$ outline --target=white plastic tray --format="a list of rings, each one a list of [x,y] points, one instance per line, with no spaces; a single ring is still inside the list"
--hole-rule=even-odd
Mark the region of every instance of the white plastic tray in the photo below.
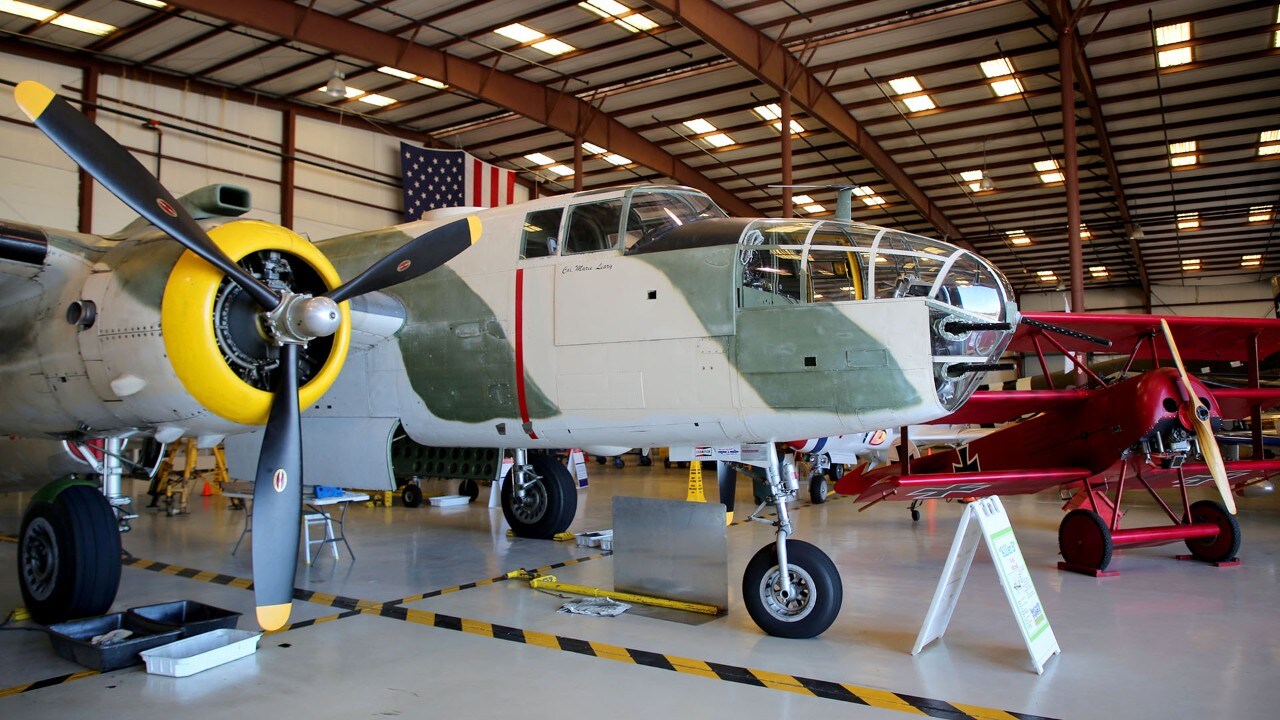
[[[464,505],[470,503],[470,497],[463,495],[445,495],[427,498],[432,506],[447,506]]]
[[[185,677],[254,653],[262,633],[253,631],[232,629],[218,629],[149,650],[141,652],[148,673],[176,677]]]

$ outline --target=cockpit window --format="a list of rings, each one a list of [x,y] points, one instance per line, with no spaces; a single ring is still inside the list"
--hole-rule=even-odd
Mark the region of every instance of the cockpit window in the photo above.
[[[628,199],[624,240],[624,250],[628,252],[638,251],[659,241],[672,230],[703,219],[728,217],[707,195],[683,191],[633,190]]]
[[[616,248],[621,221],[623,199],[615,199],[570,206],[563,254],[575,254]]]
[[[563,211],[562,207],[545,210],[535,211],[527,214],[524,224],[521,251],[521,258],[530,258],[558,255],[558,239],[560,223]]]

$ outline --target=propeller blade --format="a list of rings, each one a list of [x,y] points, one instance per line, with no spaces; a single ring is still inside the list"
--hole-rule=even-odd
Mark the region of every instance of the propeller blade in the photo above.
[[[1191,416],[1202,455],[1226,507],[1231,514],[1236,514],[1237,510],[1230,488],[1223,461],[1206,412],[1201,416],[1199,399],[1192,386],[1173,337],[1171,329],[1165,320],[1161,319],[1162,329],[1188,397],[1191,408]]]
[[[265,309],[273,309],[280,303],[280,297],[230,259],[208,236],[187,211],[131,153],[65,100],[37,81],[23,81],[15,87],[14,96],[19,106],[34,124],[81,167],[123,202],[186,247],[228,275]]]
[[[257,620],[260,626],[268,631],[280,628],[288,621],[291,609],[301,521],[302,491],[302,454],[297,365],[298,345],[286,344],[281,347],[280,368],[281,374],[265,430],[254,486],[252,558]]]
[[[481,236],[481,222],[476,216],[470,216],[450,223],[420,235],[376,262],[358,276],[327,294],[335,303],[340,303],[352,297],[379,290],[416,278],[444,264],[469,247]]]

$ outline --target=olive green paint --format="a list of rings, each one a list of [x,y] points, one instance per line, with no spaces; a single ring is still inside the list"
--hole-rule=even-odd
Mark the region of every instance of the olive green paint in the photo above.
[[[33,494],[31,502],[34,504],[39,502],[52,503],[60,493],[70,487],[81,485],[96,489],[100,488],[98,484],[75,475],[69,475],[49,483],[40,488],[37,492]]]
[[[920,403],[921,398],[881,339],[867,333],[840,311],[839,307],[827,302],[808,305],[748,309],[739,311],[736,364],[738,371],[769,407],[825,410],[842,413],[907,406]]]
[[[408,322],[398,335],[398,345],[411,386],[433,415],[444,420],[475,423],[520,417],[517,401],[514,347],[492,308],[454,271],[446,265],[416,279],[384,291],[398,298],[407,308]],[[321,245],[344,279],[353,277],[373,261],[407,242],[409,237],[396,229],[389,229],[340,238]],[[543,419],[561,414],[559,410],[526,372],[524,380],[528,413],[531,419]]]

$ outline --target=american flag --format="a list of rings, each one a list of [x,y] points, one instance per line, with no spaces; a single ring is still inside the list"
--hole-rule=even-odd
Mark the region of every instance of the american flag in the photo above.
[[[401,142],[402,183],[406,221],[418,220],[424,212],[437,208],[465,206],[493,207],[515,202],[515,172],[486,163],[461,150],[437,150],[420,148]]]

